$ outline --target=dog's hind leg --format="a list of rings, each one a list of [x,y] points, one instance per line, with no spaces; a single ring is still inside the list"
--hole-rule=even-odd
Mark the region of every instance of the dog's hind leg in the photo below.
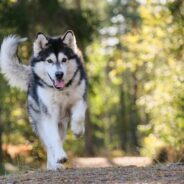
[[[58,123],[52,120],[51,118],[45,117],[37,124],[37,128],[38,134],[46,149],[47,153],[47,169],[50,170],[56,170],[64,168],[62,164],[62,163],[66,162],[67,158],[66,154],[63,149],[63,142],[62,142],[59,134]]]
[[[68,116],[64,118],[63,118],[59,124],[58,123],[59,128],[59,132],[62,143],[64,143],[64,142],[66,135],[69,121],[69,117]]]

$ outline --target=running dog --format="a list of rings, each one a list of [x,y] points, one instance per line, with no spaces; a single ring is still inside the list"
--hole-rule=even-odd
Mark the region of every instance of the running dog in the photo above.
[[[1,47],[0,63],[1,71],[11,86],[19,88],[22,90],[27,91],[28,96],[27,101],[27,105],[30,123],[31,123],[34,131],[38,136],[43,144],[47,154],[47,170],[57,170],[63,168],[63,163],[67,161],[67,156],[63,148],[63,144],[66,134],[69,121],[71,121],[71,129],[75,136],[78,137],[84,134],[85,128],[84,124],[86,108],[87,108],[86,98],[87,92],[87,79],[82,60],[79,54],[75,36],[73,32],[69,30],[63,36],[57,37],[50,37],[46,36],[42,33],[38,33],[33,44],[33,55],[30,61],[30,65],[24,65],[21,61],[17,54],[18,45],[26,39],[11,35],[3,40]]]

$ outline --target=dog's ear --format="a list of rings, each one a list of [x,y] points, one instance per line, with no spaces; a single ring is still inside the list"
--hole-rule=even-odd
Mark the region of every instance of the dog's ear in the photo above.
[[[73,49],[74,52],[77,52],[77,48],[76,39],[74,34],[72,30],[67,30],[69,31],[66,31],[62,37],[63,44],[64,43],[67,45],[72,49]]]
[[[38,32],[35,40],[33,46],[34,55],[36,55],[44,48],[45,48],[48,42],[48,39],[47,38],[43,33],[39,32],[39,34]]]

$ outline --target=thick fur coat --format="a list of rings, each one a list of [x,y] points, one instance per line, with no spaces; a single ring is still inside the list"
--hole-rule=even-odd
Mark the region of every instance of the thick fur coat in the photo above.
[[[63,168],[63,163],[67,160],[67,156],[63,148],[63,144],[66,134],[69,121],[71,121],[71,129],[76,137],[80,136],[84,134],[85,128],[84,124],[85,114],[87,106],[86,102],[87,86],[87,80],[85,71],[80,56],[79,56],[75,37],[72,31],[67,31],[63,36],[55,38],[47,37],[42,33],[38,33],[33,45],[33,55],[30,61],[30,65],[23,65],[17,54],[18,44],[25,40],[15,36],[10,36],[4,39],[1,46],[0,65],[1,70],[10,85],[21,89],[22,90],[27,91],[28,97],[27,107],[30,121],[35,132],[39,137],[47,153],[47,169],[54,170]]]

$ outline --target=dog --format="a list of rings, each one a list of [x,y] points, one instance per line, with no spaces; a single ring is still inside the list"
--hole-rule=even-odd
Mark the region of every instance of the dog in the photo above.
[[[1,46],[0,65],[1,70],[7,80],[11,86],[19,88],[24,91],[27,91],[27,107],[29,116],[29,120],[32,125],[34,131],[38,136],[43,144],[47,154],[47,170],[56,170],[64,168],[63,163],[67,162],[67,156],[63,148],[63,145],[66,134],[69,121],[71,121],[71,129],[75,136],[78,137],[83,135],[85,131],[85,127],[84,123],[85,119],[85,114],[87,107],[86,97],[87,95],[87,77],[80,54],[79,54],[75,36],[73,31],[69,30],[62,35],[64,36],[54,37],[49,37],[42,33],[38,33],[33,44],[33,55],[30,61],[30,65],[23,64],[17,54],[18,46],[21,42],[25,41],[25,38],[21,38],[13,35],[6,37],[3,41]]]

